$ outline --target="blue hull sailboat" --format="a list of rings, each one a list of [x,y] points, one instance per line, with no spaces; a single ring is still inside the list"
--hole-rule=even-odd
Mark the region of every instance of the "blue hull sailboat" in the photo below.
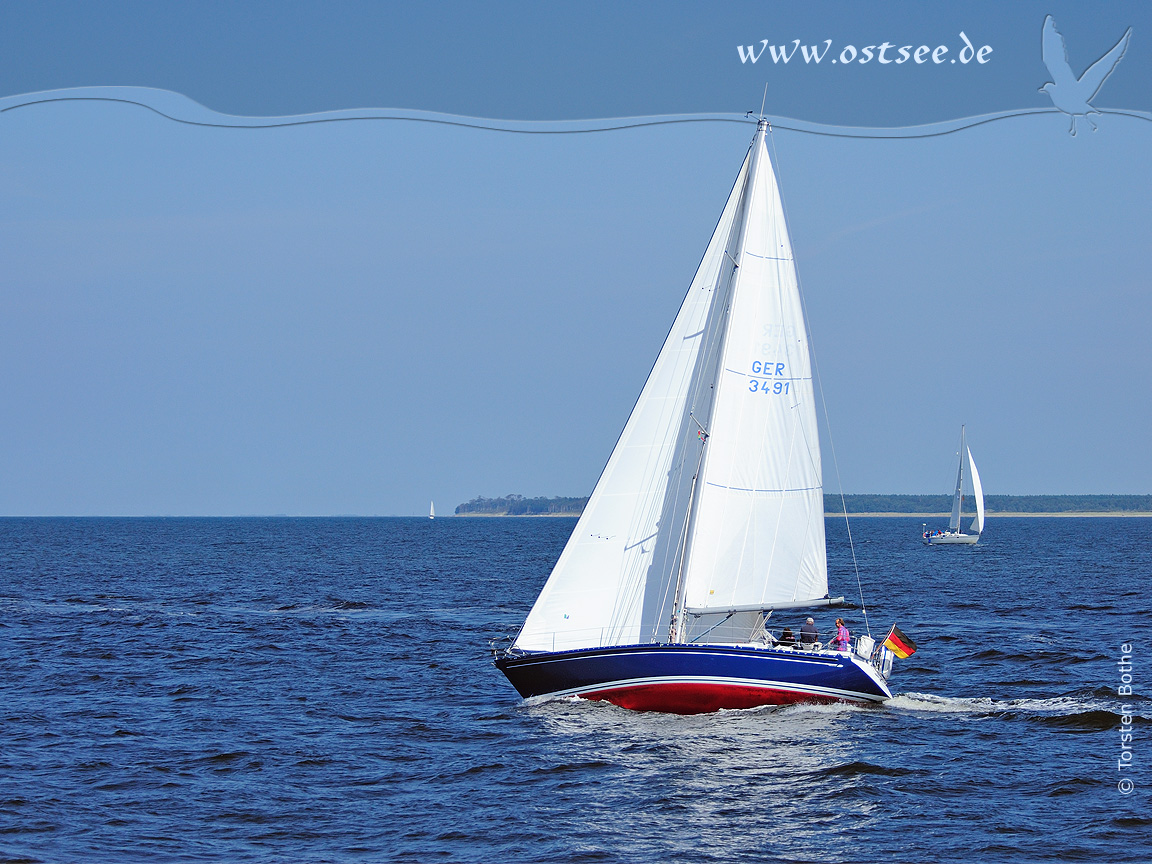
[[[803,701],[880,702],[892,696],[886,683],[894,655],[866,635],[834,652],[819,642],[797,643],[774,624],[800,624],[799,610],[842,605],[828,590],[821,463],[810,355],[797,278],[779,191],[766,146],[767,122],[762,119],[690,288],[625,427],[564,550],[513,643],[495,651],[495,663],[522,696],[579,696],[640,710],[691,713]]]

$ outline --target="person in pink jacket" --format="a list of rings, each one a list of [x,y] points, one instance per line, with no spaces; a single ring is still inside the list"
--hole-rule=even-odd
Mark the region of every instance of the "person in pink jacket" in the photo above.
[[[844,624],[843,619],[837,617],[836,622],[837,631],[834,640],[835,651],[847,651],[850,640],[850,633],[848,629]]]

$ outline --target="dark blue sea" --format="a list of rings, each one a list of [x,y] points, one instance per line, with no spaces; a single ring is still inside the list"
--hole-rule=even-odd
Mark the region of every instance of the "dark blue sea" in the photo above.
[[[1143,861],[1152,849],[1152,706],[1148,700],[1152,518],[992,518],[977,547],[922,547],[919,518],[856,518],[851,527],[873,636],[895,623],[920,646],[892,675],[893,700],[881,707],[791,706],[687,717],[632,713],[607,704],[562,699],[525,705],[490,662],[488,640],[517,630],[574,525],[570,519],[6,519],[0,520],[0,860],[35,862],[209,861],[214,862],[803,862]],[[859,598],[843,520],[828,519],[832,591]],[[867,629],[858,609],[846,617],[854,634]],[[1131,663],[1120,665],[1125,642],[1132,645]],[[1119,696],[1127,674],[1135,695]]]

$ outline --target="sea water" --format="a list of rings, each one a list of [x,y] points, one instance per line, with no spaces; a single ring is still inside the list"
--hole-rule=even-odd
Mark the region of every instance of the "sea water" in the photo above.
[[[842,519],[828,519],[831,588],[859,602],[857,565],[866,608],[845,614],[850,630],[882,638],[895,622],[920,648],[909,660],[897,660],[891,683],[895,698],[883,706],[806,705],[685,717],[627,712],[608,704],[562,699],[523,703],[489,660],[489,640],[517,630],[573,527],[572,519],[10,519],[0,520],[0,861],[163,861],[757,862],[764,861],[1143,861],[1149,852],[1152,733],[1149,586],[1152,573],[1152,518],[992,518],[976,547],[924,547],[919,518],[854,519],[855,565]],[[803,612],[773,618],[796,629]],[[838,612],[815,613],[823,630]]]

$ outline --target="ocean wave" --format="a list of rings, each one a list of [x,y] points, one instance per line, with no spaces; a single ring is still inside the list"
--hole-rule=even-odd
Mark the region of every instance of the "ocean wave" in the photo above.
[[[873,710],[877,706],[851,702],[802,702],[785,705],[775,706],[763,706],[754,710],[763,711],[768,710],[783,716],[802,715],[836,715]]]
[[[864,761],[854,761],[813,772],[812,777],[851,777],[867,775],[890,776],[902,776],[920,773],[912,769],[879,765]]]
[[[367,602],[351,600],[345,600],[335,597],[330,597],[328,601],[333,602],[332,611],[359,610],[366,610],[372,608],[372,604]]]
[[[1012,700],[998,700],[987,697],[952,697],[921,693],[906,693],[897,695],[883,703],[885,707],[902,711],[965,714],[977,717],[993,717],[1028,719],[1048,726],[1073,730],[1094,731],[1112,728],[1119,724],[1122,716],[1118,698],[1104,699],[1097,696],[1067,695],[1044,698],[1024,698]],[[1135,713],[1133,722],[1140,725],[1152,724],[1152,718]]]
[[[1071,731],[1083,731],[1087,732],[1111,729],[1119,724],[1121,715],[1112,711],[1104,710],[1089,710],[1066,714],[1038,715],[1032,719],[1043,725]],[[1143,718],[1139,718],[1143,723]]]

